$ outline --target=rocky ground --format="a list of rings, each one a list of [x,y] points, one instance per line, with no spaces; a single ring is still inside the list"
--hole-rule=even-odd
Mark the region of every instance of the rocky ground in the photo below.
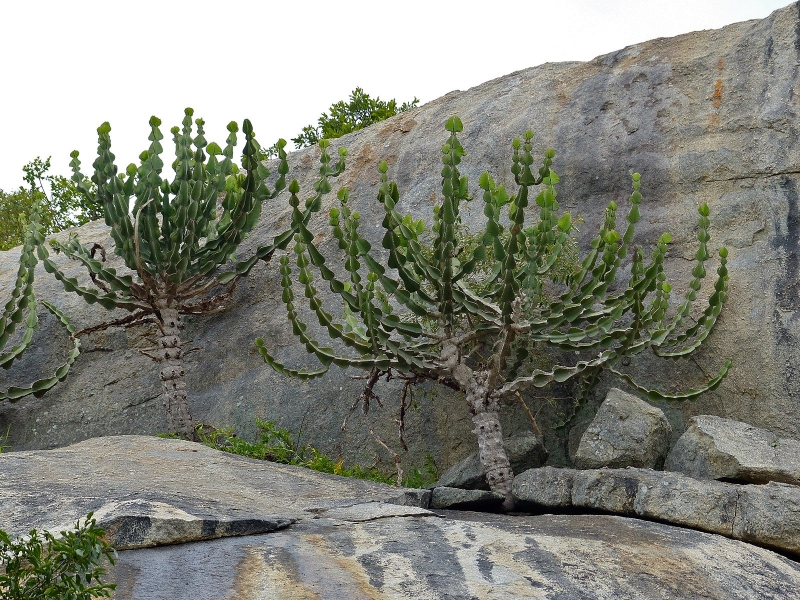
[[[92,509],[119,551],[119,560],[108,576],[119,585],[115,598],[136,600],[183,599],[428,599],[587,598],[786,599],[800,594],[800,565],[790,558],[737,540],[671,525],[610,515],[505,515],[425,509],[431,492],[405,490],[226,454],[195,443],[141,436],[120,436],[89,440],[63,449],[0,454],[0,526],[13,534],[24,534],[32,527],[64,530]]]

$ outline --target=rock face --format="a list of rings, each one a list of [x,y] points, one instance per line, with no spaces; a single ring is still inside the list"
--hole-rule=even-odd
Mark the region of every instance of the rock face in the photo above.
[[[503,440],[513,472],[518,473],[544,465],[548,457],[548,453],[544,446],[542,438],[529,432],[525,432]],[[458,463],[442,474],[435,485],[455,488],[488,490],[489,486],[486,480],[485,471],[476,452]]]
[[[0,455],[0,528],[12,535],[23,535],[34,527],[61,531],[70,527],[79,518],[93,510],[100,525],[109,529],[112,543],[119,549],[180,543],[233,535],[247,535],[277,530],[303,518],[312,518],[327,512],[368,503],[387,502],[397,506],[382,509],[397,514],[431,514],[413,506],[414,492],[375,483],[323,474],[303,468],[250,459],[213,450],[201,444],[142,436],[117,436],[89,440],[58,450],[5,453]],[[421,495],[426,503],[430,495]]]
[[[709,480],[700,480],[680,474],[632,468],[622,469],[577,470],[546,467],[528,471],[514,478],[513,493],[519,508],[546,511],[571,508],[595,510],[662,521],[760,544],[800,555],[800,487],[774,482],[766,485],[739,485]]]
[[[32,528],[64,529],[93,508],[121,552],[106,580],[117,583],[115,597],[121,600],[320,599],[330,600],[447,598],[454,599],[560,598],[570,600],[589,598],[717,599],[794,598],[800,591],[800,565],[768,550],[712,534],[616,516],[582,515],[510,516],[440,510],[401,505],[415,495],[395,488],[229,455],[192,443],[139,436],[124,436],[90,440],[63,449],[0,454],[0,526],[18,536]]]
[[[458,600],[559,599],[568,600],[642,598],[657,600],[728,600],[735,598],[754,600],[796,598],[800,590],[800,569],[795,562],[769,551],[714,535],[616,516],[553,516],[519,517],[443,511],[444,518],[416,517],[389,517],[357,523],[323,518],[299,523],[271,534],[121,552],[109,576],[117,582],[116,598],[131,600],[258,600],[264,598],[286,600],[412,600],[434,598]]]
[[[573,458],[576,467],[582,469],[595,469],[605,467],[616,468],[629,466],[656,469],[661,467],[667,454],[672,431],[669,423],[661,410],[634,396],[612,387],[601,405],[594,419],[581,438],[576,454]]]
[[[380,249],[377,164],[385,159],[402,195],[398,210],[429,219],[432,201],[440,192],[440,159],[446,119],[457,113],[466,127],[460,141],[468,153],[460,164],[474,191],[484,169],[509,190],[515,189],[510,171],[511,139],[533,128],[535,153],[554,147],[561,205],[586,221],[581,230],[583,249],[597,230],[606,204],[613,199],[626,211],[631,171],[641,172],[643,200],[635,243],[650,247],[665,229],[674,237],[665,266],[677,300],[692,278],[686,266],[696,251],[696,207],[705,201],[711,209],[711,254],[723,243],[729,248],[730,294],[718,327],[695,362],[636,361],[628,368],[644,382],[674,391],[698,385],[730,358],[735,366],[718,390],[677,409],[685,416],[714,413],[775,431],[780,436],[800,436],[800,324],[800,234],[798,178],[800,163],[797,110],[800,6],[794,3],[762,20],[637,44],[583,63],[550,63],[509,74],[464,92],[456,92],[333,142],[333,151],[343,144],[350,152],[348,171],[338,180],[313,228],[322,231],[339,186],[346,185],[374,249]],[[295,368],[310,365],[303,349],[294,342],[282,308],[277,264],[262,266],[238,287],[226,313],[186,320],[185,338],[202,351],[187,354],[189,400],[197,421],[236,428],[243,437],[255,437],[254,417],[276,421],[328,453],[369,464],[377,458],[391,465],[391,457],[374,443],[369,426],[384,440],[395,440],[394,417],[400,382],[382,383],[376,391],[386,402],[367,419],[355,416],[343,436],[338,427],[364,383],[335,368],[323,379],[305,383],[286,379],[265,366],[252,345],[256,335],[268,340],[282,362]],[[138,351],[152,346],[143,327],[92,333],[66,382],[43,397],[0,407],[0,431],[9,431],[8,445],[17,450],[57,447],[99,435],[164,432],[160,381],[152,362]],[[403,466],[422,465],[428,451],[444,469],[475,451],[470,417],[463,400],[432,384],[416,390],[417,411],[409,414],[406,435],[412,449]],[[4,374],[4,383],[51,371],[67,346],[51,317],[45,314],[36,347],[19,367],[32,371]],[[111,316],[67,293],[48,274],[36,275],[36,294],[64,310],[81,329]],[[262,222],[238,253],[242,257],[287,223],[287,199],[285,193],[262,211]],[[308,197],[317,168],[315,148],[290,154],[290,178],[297,178]],[[78,231],[81,241],[111,247],[107,228],[96,222]],[[502,416],[506,435],[528,428],[522,407],[511,407]],[[0,277],[8,282],[16,268],[16,250],[0,256]],[[85,270],[57,256],[67,273],[89,286]],[[142,149],[146,143],[146,123],[142,123]],[[338,315],[340,303],[326,308]]]
[[[757,428],[741,422],[709,415],[702,415],[690,419],[688,428],[670,451],[665,466],[666,470],[681,472],[696,478],[723,479],[760,483],[775,481],[800,485],[800,440],[780,438],[770,431]]]

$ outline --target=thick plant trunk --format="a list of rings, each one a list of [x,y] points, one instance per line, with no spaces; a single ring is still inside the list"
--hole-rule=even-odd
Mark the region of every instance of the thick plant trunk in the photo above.
[[[490,393],[490,371],[474,371],[460,360],[459,348],[450,339],[445,339],[442,344],[441,357],[441,368],[451,375],[466,394],[467,403],[472,414],[475,427],[474,432],[478,440],[480,461],[486,472],[486,478],[491,490],[506,497],[503,505],[506,510],[513,510],[515,504],[512,496],[513,472],[503,444],[502,431],[499,418],[499,399]]]
[[[186,388],[182,349],[180,335],[180,317],[178,311],[173,307],[166,306],[166,302],[162,301],[158,303],[161,320],[159,324],[160,334],[157,355],[160,360],[161,367],[160,374],[164,390],[164,404],[166,413],[168,432],[175,433],[184,439],[193,440],[195,435],[194,425],[189,408]]]
[[[485,384],[488,375],[484,372],[473,373],[471,388],[467,391],[467,400],[471,411],[473,415],[472,419],[475,426],[474,432],[478,440],[480,461],[486,473],[486,477],[491,490],[504,496],[505,500],[503,505],[506,510],[513,510],[514,502],[512,494],[513,474],[507,454],[503,445],[503,438],[499,415],[499,400],[488,394]]]

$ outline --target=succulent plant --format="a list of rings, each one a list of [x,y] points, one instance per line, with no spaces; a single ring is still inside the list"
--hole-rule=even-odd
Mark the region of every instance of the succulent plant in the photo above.
[[[37,301],[34,290],[35,268],[37,264],[37,246],[41,256],[46,256],[41,245],[44,239],[39,222],[39,203],[36,202],[25,226],[25,235],[19,259],[19,266],[13,289],[0,317],[0,349],[4,350],[0,355],[0,366],[8,370],[16,360],[20,359],[33,342],[33,336],[39,325],[37,309]],[[80,341],[74,336],[75,328],[67,317],[52,304],[42,301],[46,309],[53,314],[68,334],[72,343],[72,347],[65,360],[51,376],[40,379],[22,387],[12,386],[4,391],[0,391],[0,400],[15,401],[32,394],[38,397],[64,379],[80,351]],[[18,324],[24,324],[19,340],[13,337]],[[10,344],[10,349],[5,351]]]
[[[323,147],[319,180],[303,211],[294,203],[290,227],[244,260],[235,260],[235,251],[258,222],[263,202],[274,199],[286,186],[287,162],[283,139],[276,145],[279,155],[278,178],[271,190],[266,181],[271,173],[260,160],[264,157],[249,120],[242,122],[245,141],[240,168],[233,160],[239,126],[231,121],[225,147],[206,142],[203,119],[192,120],[193,110],[187,107],[181,127],[171,128],[175,145],[174,180],[163,179],[161,120],[150,118],[149,148],[140,155],[140,166],[132,164],[119,174],[111,148],[109,123],[99,126],[98,156],[94,163],[93,188],[81,172],[78,151],[72,153],[73,180],[84,195],[95,194],[104,208],[105,222],[110,227],[115,253],[121,257],[129,272],[122,273],[104,263],[105,251],[96,244],[86,247],[74,236],[64,243],[51,241],[53,248],[82,263],[89,273],[93,287],[88,287],[65,275],[51,259],[44,257],[44,267],[64,285],[65,290],[79,294],[87,302],[109,310],[126,309],[132,314],[88,328],[81,332],[152,322],[157,330],[157,348],[147,355],[160,363],[168,430],[188,439],[194,437],[194,425],[187,398],[181,334],[182,316],[221,311],[239,279],[248,275],[257,262],[269,260],[276,249],[286,247],[294,234],[321,205],[321,198],[331,188],[327,180],[344,170],[344,152],[335,166]],[[299,190],[296,181],[288,186],[293,195]]]
[[[606,209],[604,222],[575,276],[557,298],[541,300],[541,291],[571,232],[571,214],[559,211],[555,187],[560,178],[551,168],[555,151],[548,150],[536,175],[532,169],[532,132],[513,142],[512,172],[519,189],[511,195],[486,172],[480,178],[486,221],[480,244],[465,252],[456,232],[462,203],[469,198],[468,181],[457,169],[465,153],[456,135],[463,130],[459,117],[452,117],[445,126],[450,135],[443,148],[442,199],[434,211],[432,238],[425,239],[420,224],[397,212],[398,187],[387,179],[387,163],[380,163],[381,183],[378,199],[385,209],[383,246],[389,257],[385,267],[372,255],[370,245],[359,233],[359,214],[349,207],[347,188],[339,191],[339,206],[330,211],[330,226],[344,256],[345,280],[339,279],[315,244],[312,232],[302,223],[295,238],[296,275],[287,256],[281,258],[283,298],[294,334],[321,363],[320,369],[292,369],[282,364],[259,338],[256,343],[265,361],[280,372],[299,378],[316,378],[333,365],[371,370],[362,400],[368,402],[378,378],[393,371],[404,373],[408,382],[437,381],[464,393],[475,425],[481,459],[491,488],[504,495],[510,509],[513,474],[503,446],[499,416],[500,400],[523,389],[572,380],[580,382],[577,403],[583,402],[605,368],[651,399],[690,399],[719,385],[731,364],[726,362],[719,375],[700,388],[672,395],[644,387],[616,368],[624,360],[649,348],[659,356],[673,358],[689,355],[701,345],[714,326],[727,295],[726,249],[721,249],[718,277],[703,316],[691,327],[683,327],[706,272],[709,213],[707,205],[699,207],[699,247],[690,288],[674,315],[668,317],[671,288],[662,269],[671,237],[663,234],[647,261],[641,248],[631,248],[641,200],[639,175],[635,173],[625,232],[616,231],[617,204],[612,201]],[[593,358],[570,365],[524,371],[530,343],[593,354]],[[323,333],[353,351],[345,355],[321,344],[300,318],[293,288],[297,281]],[[325,308],[314,282],[314,268],[344,303],[345,322],[338,322]],[[616,280],[621,265],[630,256],[632,267],[627,285]],[[526,210],[538,208],[538,220],[526,225]],[[489,274],[475,286],[473,276],[478,266]],[[533,199],[533,186],[541,186]]]

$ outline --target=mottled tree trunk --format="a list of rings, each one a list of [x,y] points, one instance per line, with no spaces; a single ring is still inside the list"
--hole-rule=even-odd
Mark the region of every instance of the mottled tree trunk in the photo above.
[[[185,439],[192,440],[195,436],[194,425],[189,408],[186,387],[180,332],[180,315],[174,307],[167,306],[167,301],[159,301],[158,306],[161,319],[158,324],[160,332],[157,355],[160,360],[161,367],[160,374],[164,390],[164,404],[166,413],[168,432],[175,433]]]
[[[499,400],[487,393],[486,385],[487,373],[483,372],[473,373],[472,386],[467,393],[467,402],[473,415],[472,419],[475,426],[474,432],[478,440],[480,461],[486,473],[486,478],[491,490],[504,496],[505,500],[503,505],[506,510],[513,510],[514,502],[512,494],[513,474],[507,454],[503,445],[503,438],[499,415]]]
[[[515,508],[512,494],[513,474],[507,454],[503,445],[502,431],[499,419],[499,399],[490,393],[490,371],[474,371],[460,360],[460,352],[451,340],[443,340],[441,354],[441,365],[456,381],[462,390],[466,391],[466,398],[475,426],[474,432],[478,440],[480,461],[486,473],[486,478],[491,490],[503,495],[505,499],[503,506],[507,511]]]

